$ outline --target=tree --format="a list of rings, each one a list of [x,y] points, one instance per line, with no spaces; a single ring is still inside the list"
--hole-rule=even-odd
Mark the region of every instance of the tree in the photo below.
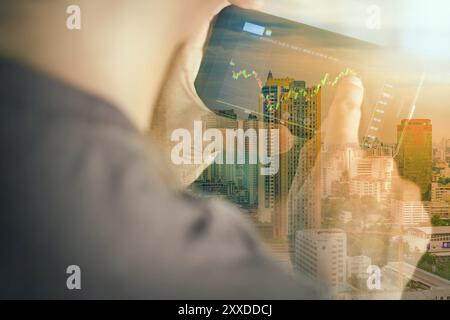
[[[431,222],[432,226],[444,226],[446,225],[445,221],[442,220],[439,215],[435,214],[434,214],[431,219]]]
[[[450,177],[442,178],[442,177],[438,179],[438,183],[445,185],[449,183],[450,183]]]

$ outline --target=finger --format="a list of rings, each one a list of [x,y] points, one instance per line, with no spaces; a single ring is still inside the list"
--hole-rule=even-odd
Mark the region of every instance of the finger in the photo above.
[[[357,146],[359,145],[358,133],[361,115],[361,105],[364,93],[364,89],[361,81],[358,77],[350,76],[343,79],[340,83],[336,91],[335,96],[327,116],[326,124],[324,133],[325,137],[324,141],[326,145],[340,146],[344,146],[348,145]]]
[[[264,5],[264,0],[229,0],[230,3],[245,9],[260,10],[261,10]]]

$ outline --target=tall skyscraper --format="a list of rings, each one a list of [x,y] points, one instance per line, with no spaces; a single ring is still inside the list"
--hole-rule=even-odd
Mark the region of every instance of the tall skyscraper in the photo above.
[[[259,180],[258,195],[258,213],[260,222],[269,222],[273,224],[274,238],[285,238],[287,234],[287,219],[283,219],[283,215],[281,212],[281,191],[280,180],[283,175],[281,165],[277,174],[261,176]],[[266,82],[261,91],[262,96],[259,101],[259,112],[264,115],[262,120],[264,124],[264,129],[276,129],[279,125],[282,113],[282,109],[280,106],[283,94],[288,91],[290,83],[295,80],[291,78],[274,78],[271,71],[269,73]],[[270,147],[273,143],[274,136],[269,132],[266,142],[258,141],[269,147],[268,154],[278,154],[278,150],[270,150]]]
[[[279,239],[286,240],[290,234],[292,244],[295,237],[295,231],[301,229],[314,221],[319,220],[320,226],[320,201],[316,201],[320,196],[320,183],[306,178],[311,172],[320,149],[320,135],[318,131],[320,124],[320,91],[313,88],[306,88],[305,81],[296,81],[291,78],[274,78],[270,71],[265,85],[262,89],[260,101],[260,111],[264,116],[265,126],[270,129],[277,128],[280,124],[285,125],[296,138],[296,142],[289,152],[280,155],[280,167],[277,174],[269,176],[260,177],[259,190],[259,211],[270,219],[273,225],[274,237]],[[303,193],[289,199],[289,191],[295,178],[299,181],[308,180],[304,187]],[[280,145],[286,145],[289,141],[283,141],[284,137],[280,137]],[[300,152],[305,143],[309,143],[308,149]],[[312,194],[316,192],[319,194],[317,198]],[[269,134],[268,140],[273,139]],[[292,206],[290,201],[295,202]]]
[[[258,164],[250,164],[249,161],[251,153],[258,153],[257,146],[251,146],[247,138],[245,141],[245,151],[246,163],[242,166],[244,166],[244,186],[248,192],[248,205],[252,207],[257,205],[258,197],[258,189],[259,171]],[[258,130],[258,118],[253,114],[249,114],[248,119],[243,121],[243,127],[244,131],[251,129]]]
[[[292,253],[295,240],[295,235],[298,230],[311,229],[318,229],[321,225],[321,188],[320,169],[321,161],[319,157],[321,148],[321,138],[320,134],[321,116],[321,91],[313,87],[305,89],[308,98],[296,100],[290,99],[287,100],[288,110],[290,117],[288,127],[297,138],[297,143],[293,149],[288,153],[288,179],[289,183],[288,214],[289,221],[288,236],[290,244],[290,248]]]
[[[413,119],[409,120],[405,119],[397,127],[397,142],[399,146],[399,150],[396,159],[398,166],[399,174],[403,177],[416,183],[420,188],[423,196],[428,199],[430,196],[432,177],[432,129],[431,120],[427,119]]]

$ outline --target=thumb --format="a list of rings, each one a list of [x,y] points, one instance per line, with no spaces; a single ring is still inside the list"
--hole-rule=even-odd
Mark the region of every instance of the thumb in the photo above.
[[[335,96],[327,116],[324,133],[325,137],[324,141],[326,145],[340,146],[351,145],[359,146],[358,133],[361,115],[361,105],[364,93],[364,89],[361,80],[353,75],[345,78],[340,82],[335,94]]]

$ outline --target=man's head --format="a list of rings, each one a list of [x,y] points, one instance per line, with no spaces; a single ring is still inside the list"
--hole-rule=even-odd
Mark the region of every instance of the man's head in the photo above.
[[[152,107],[164,85],[171,62],[179,49],[191,37],[199,33],[218,11],[229,3],[221,0],[84,0],[17,0],[0,2],[0,54],[23,62],[87,91],[107,99],[121,108],[136,125],[142,129],[146,127],[151,116]],[[66,9],[72,5],[77,5],[80,9],[81,29],[67,29],[66,22],[70,15]],[[260,1],[250,0],[235,0],[236,4],[245,6]]]

